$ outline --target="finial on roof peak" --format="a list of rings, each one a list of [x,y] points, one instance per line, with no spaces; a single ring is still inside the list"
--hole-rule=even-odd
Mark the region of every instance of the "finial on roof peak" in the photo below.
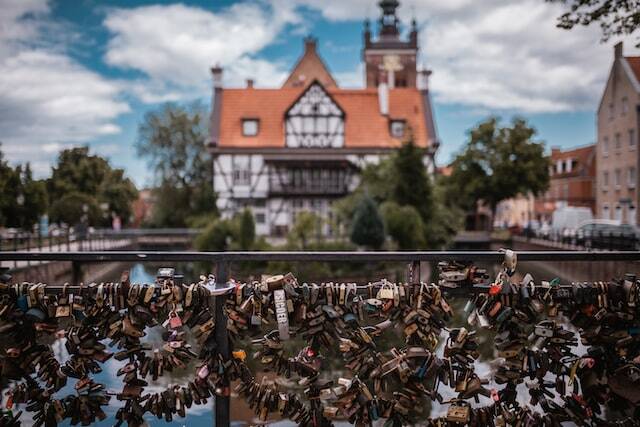
[[[311,35],[309,35],[304,38],[304,41],[305,51],[316,51],[317,43],[318,39]]]
[[[380,0],[378,4],[382,11],[382,15],[380,19],[380,34],[383,36],[399,36],[399,22],[398,18],[396,14],[396,10],[399,6],[399,0]]]

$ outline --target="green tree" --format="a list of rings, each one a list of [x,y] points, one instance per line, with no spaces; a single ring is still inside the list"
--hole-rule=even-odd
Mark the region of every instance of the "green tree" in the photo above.
[[[229,221],[225,220],[214,220],[197,236],[194,242],[195,248],[199,251],[223,251],[227,250],[229,245],[232,234]]]
[[[446,197],[442,181],[433,182],[429,177],[423,164],[424,150],[412,144],[410,137],[407,142],[391,156],[381,160],[378,164],[366,166],[361,173],[360,185],[355,192],[333,204],[336,219],[347,229],[351,229],[356,210],[366,195],[372,198],[379,206],[392,201],[397,208],[390,209],[389,214],[394,213],[399,209],[409,207],[405,212],[418,212],[422,227],[417,223],[414,233],[423,233],[406,240],[402,236],[406,233],[399,228],[387,228],[387,232],[399,247],[426,248],[440,248],[446,245],[456,233],[462,223],[462,217],[453,217],[461,211],[456,205],[452,205]],[[389,222],[388,227],[395,225]],[[405,224],[399,224],[405,229]]]
[[[288,240],[289,246],[295,248],[308,249],[313,238],[320,235],[320,228],[322,225],[322,221],[319,216],[312,212],[301,212],[296,215],[295,221],[288,235]]]
[[[454,193],[449,197],[448,188],[444,183],[444,178],[440,176],[436,178],[433,187],[433,211],[431,221],[424,226],[425,240],[427,241],[430,248],[442,248],[449,244],[458,231],[463,228],[466,212],[457,203]]]
[[[361,201],[356,210],[353,221],[351,233],[351,241],[355,244],[373,249],[380,249],[384,243],[385,239],[385,235],[384,224],[374,200],[370,196],[365,196]]]
[[[416,208],[409,205],[401,206],[391,200],[383,203],[380,209],[384,220],[385,229],[387,233],[396,244],[399,250],[410,250],[423,248],[425,244],[425,235],[424,224],[420,215]]]
[[[81,223],[85,214],[89,224],[99,224],[102,220],[99,207],[95,197],[85,194],[77,192],[71,192],[54,201],[49,210],[49,214],[53,222],[60,222],[73,225]]]
[[[106,159],[100,156],[90,154],[89,148],[85,146],[61,151],[56,164],[53,168],[51,177],[47,181],[48,196],[51,207],[50,217],[52,222],[65,222],[72,225],[79,221],[78,203],[86,204],[89,210],[89,225],[109,226],[111,222],[111,215],[118,215],[124,224],[128,222],[132,212],[132,202],[138,197],[137,189],[131,180],[125,176],[123,169],[113,168]],[[63,200],[68,201],[69,205],[65,206]],[[96,208],[99,213],[95,214]]]
[[[548,166],[550,162],[544,153],[544,143],[534,140],[536,132],[522,119],[514,119],[511,126],[501,127],[497,118],[490,118],[480,124],[469,132],[469,140],[461,153],[457,155],[452,164],[453,171],[447,182],[449,197],[454,198],[457,204],[465,210],[474,209],[477,200],[485,201],[494,215],[497,204],[501,201],[518,195],[531,193],[537,195],[545,191],[549,184]]]
[[[213,171],[210,157],[206,150],[207,130],[207,113],[199,103],[186,107],[171,104],[167,104],[158,110],[147,113],[138,130],[137,150],[140,155],[147,157],[155,173],[157,187],[155,191],[156,201],[154,222],[156,226],[185,227],[191,217],[216,213],[216,199],[212,187],[212,175]]]
[[[44,182],[33,178],[31,169],[29,163],[12,168],[4,159],[2,151],[0,149],[0,226],[13,227],[24,229],[30,229],[38,220],[41,215],[45,213],[47,205],[46,190]]]
[[[433,209],[433,200],[431,183],[423,163],[423,150],[415,146],[412,138],[408,138],[410,139],[402,145],[393,158],[394,170],[394,184],[393,199],[400,205],[407,205],[412,206],[417,210],[425,225],[431,221]]]
[[[592,24],[599,24],[602,32],[602,42],[607,41],[612,37],[633,34],[640,26],[640,6],[637,0],[547,0],[545,1],[566,5],[566,12],[561,15],[558,19],[557,27],[565,29],[571,29],[577,26],[588,26]]]
[[[244,209],[236,221],[238,224],[237,239],[237,243],[240,250],[248,250],[252,249],[255,239],[256,235],[255,230],[255,223],[253,215],[249,209]]]
[[[223,219],[210,217],[208,223],[195,241],[195,248],[201,251],[223,251],[228,249],[237,250],[252,250],[256,245],[255,224],[252,213],[249,209],[245,209],[242,213],[237,213],[232,219]],[[199,226],[204,225],[198,220]]]

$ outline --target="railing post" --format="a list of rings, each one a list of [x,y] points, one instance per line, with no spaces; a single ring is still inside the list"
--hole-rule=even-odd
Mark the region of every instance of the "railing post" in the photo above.
[[[27,234],[27,244],[26,249],[27,247],[27,252],[30,252],[31,246],[31,233]],[[31,261],[28,260],[27,262],[27,266],[31,266]]]
[[[229,345],[229,339],[227,327],[227,319],[224,310],[224,304],[228,295],[220,295],[215,297],[215,335],[217,351],[226,362],[231,356]],[[230,410],[229,383],[223,383],[223,391],[221,395],[215,395],[214,422],[214,427],[229,427],[230,423]],[[217,265],[216,283],[225,284],[228,280],[228,270],[229,268],[228,261],[221,260]]]
[[[78,261],[72,261],[72,281],[73,285],[77,285],[83,281],[82,272],[82,267],[80,262]]]
[[[19,235],[15,234],[17,235],[13,235],[13,248],[14,252],[17,252],[18,248],[18,241],[17,236]],[[16,260],[14,260],[14,269],[17,269],[17,265],[18,265]]]

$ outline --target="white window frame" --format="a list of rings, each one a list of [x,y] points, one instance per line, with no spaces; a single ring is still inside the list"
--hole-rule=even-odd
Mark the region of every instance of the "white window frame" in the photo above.
[[[621,187],[621,171],[619,168],[614,170],[614,186],[617,190],[618,189]]]
[[[234,186],[247,186],[251,185],[251,163],[249,159],[240,159],[234,158],[232,162],[232,181]]]
[[[571,173],[572,171],[572,165],[573,159],[569,158],[567,158],[566,161],[566,169],[567,173]]]
[[[393,138],[398,138],[396,139],[404,138],[406,130],[406,121],[404,120],[391,120],[390,125],[390,133]],[[400,130],[400,132],[397,131]]]
[[[603,191],[607,192],[609,185],[609,171],[604,171],[603,174],[603,180],[602,187]]]
[[[611,211],[608,203],[604,203],[602,207],[602,219],[611,219]]]
[[[637,209],[635,205],[630,205],[632,206],[628,206],[627,213],[627,220],[631,225],[636,226],[637,224]]]
[[[253,137],[258,136],[260,128],[260,120],[256,118],[242,118],[242,135],[246,137]],[[255,129],[247,128],[247,126],[253,125],[251,124],[255,124]]]
[[[627,175],[628,187],[631,188],[635,188],[636,184],[637,176],[636,166],[632,166],[628,168]]]
[[[605,137],[603,137],[602,151],[604,157],[607,157],[609,152],[609,139],[606,135]]]
[[[628,131],[629,145],[629,149],[631,150],[635,150],[637,143],[636,138],[636,134],[635,129],[629,129]]]

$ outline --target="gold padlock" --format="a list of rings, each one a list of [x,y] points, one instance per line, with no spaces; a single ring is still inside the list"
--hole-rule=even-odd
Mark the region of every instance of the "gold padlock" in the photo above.
[[[470,421],[470,410],[469,406],[452,405],[448,407],[447,416],[447,421],[452,422],[465,424]]]
[[[394,298],[394,294],[393,289],[389,283],[388,285],[386,281],[384,281],[382,285],[377,294],[377,299],[384,300],[393,300]]]

